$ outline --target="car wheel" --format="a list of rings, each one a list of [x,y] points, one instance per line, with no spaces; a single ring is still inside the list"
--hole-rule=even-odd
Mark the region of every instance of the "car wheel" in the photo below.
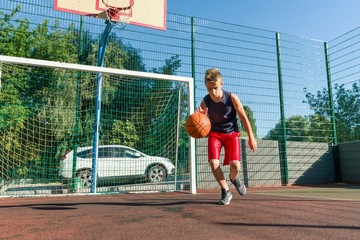
[[[81,179],[84,185],[84,187],[90,187],[91,185],[91,170],[82,170],[77,173],[77,177]]]
[[[147,173],[147,177],[150,183],[151,182],[158,182],[162,181],[166,179],[166,170],[163,166],[159,165],[155,165],[150,167]]]

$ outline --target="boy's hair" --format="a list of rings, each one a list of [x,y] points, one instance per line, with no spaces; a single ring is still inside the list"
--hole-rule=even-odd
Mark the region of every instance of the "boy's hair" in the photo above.
[[[218,68],[209,68],[211,69],[207,69],[205,73],[205,84],[208,83],[214,83],[218,81],[219,80],[223,81],[222,80],[222,76]]]

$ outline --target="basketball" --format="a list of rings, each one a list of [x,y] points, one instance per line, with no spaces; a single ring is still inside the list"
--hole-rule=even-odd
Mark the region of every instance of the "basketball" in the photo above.
[[[211,127],[211,123],[208,117],[205,115],[201,113],[197,112],[195,112],[188,117],[186,121],[185,126],[186,131],[191,137],[196,138],[202,138],[207,136],[210,131]]]

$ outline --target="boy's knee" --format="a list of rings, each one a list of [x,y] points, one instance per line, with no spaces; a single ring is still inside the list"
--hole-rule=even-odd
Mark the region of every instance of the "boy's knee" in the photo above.
[[[211,159],[210,161],[209,159],[209,163],[211,167],[212,168],[216,168],[220,166],[220,161],[216,159]]]
[[[232,160],[231,162],[230,160],[230,167],[235,168],[233,167],[238,168],[240,169],[240,161],[236,160]]]

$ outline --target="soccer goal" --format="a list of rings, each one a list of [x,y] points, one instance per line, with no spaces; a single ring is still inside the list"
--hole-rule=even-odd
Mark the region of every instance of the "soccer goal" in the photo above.
[[[122,192],[146,192],[188,190],[192,193],[196,194],[195,159],[194,140],[187,135],[184,128],[186,117],[194,111],[194,85],[193,78],[108,68],[5,56],[0,57],[0,195],[21,195],[84,192],[95,193]]]

